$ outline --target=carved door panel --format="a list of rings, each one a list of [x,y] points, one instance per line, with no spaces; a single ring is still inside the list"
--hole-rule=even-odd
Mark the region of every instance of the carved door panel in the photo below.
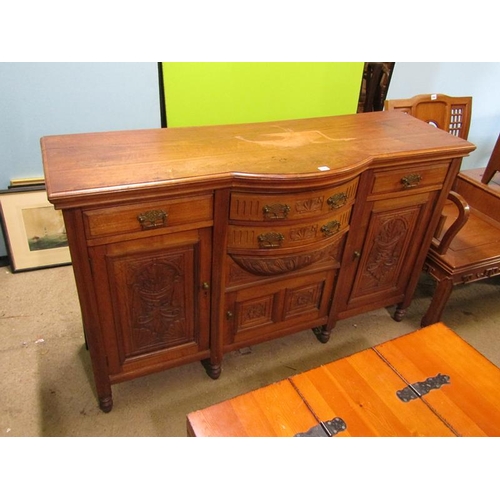
[[[121,376],[134,371],[154,371],[155,366],[171,363],[176,359],[188,357],[209,349],[209,340],[210,228],[189,232],[104,245],[91,250],[95,282],[99,283],[98,298],[110,374]],[[106,314],[110,309],[113,314]]]
[[[226,322],[224,335],[226,345],[248,344],[252,341],[260,341],[277,336],[282,331],[296,327],[298,332],[301,327],[313,323],[326,323],[329,311],[332,291],[337,270],[330,269],[324,271],[264,285],[251,287],[226,294],[225,310]]]
[[[397,200],[381,200],[366,204],[363,219],[367,221],[366,233],[353,234],[347,256],[348,263],[343,282],[350,287],[345,309],[358,309],[368,305],[380,304],[380,308],[402,300],[410,276],[431,216],[431,200],[435,198],[434,192],[401,197]]]

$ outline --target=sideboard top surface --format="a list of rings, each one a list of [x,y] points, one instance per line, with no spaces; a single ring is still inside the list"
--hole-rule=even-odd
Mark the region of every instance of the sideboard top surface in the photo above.
[[[356,175],[371,165],[389,164],[402,158],[420,160],[431,159],[441,155],[448,158],[465,156],[475,149],[474,145],[398,111],[379,112],[329,117],[234,125],[168,128],[46,136],[41,139],[42,153],[48,197],[54,203],[62,208],[95,199],[159,187],[176,188],[180,185],[216,183],[229,185],[237,180],[249,182],[279,182],[292,183],[307,178],[320,181],[334,174]]]

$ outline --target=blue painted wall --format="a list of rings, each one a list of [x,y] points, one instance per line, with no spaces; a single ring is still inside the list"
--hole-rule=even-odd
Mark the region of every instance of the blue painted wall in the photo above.
[[[39,139],[43,135],[161,127],[157,62],[126,63],[0,63],[0,189],[6,189],[11,179],[43,175]],[[500,62],[471,63],[449,62],[401,62],[396,65],[387,98],[409,97],[421,93],[446,93],[450,95],[473,95],[473,109],[469,139],[477,145],[477,150],[462,163],[462,168],[481,167],[485,165],[500,130],[500,95],[497,91],[497,83],[500,79]],[[0,235],[0,256],[6,255],[5,243]]]
[[[42,136],[49,135],[127,129],[156,128],[161,126],[157,62],[145,63],[0,63],[0,189],[7,189],[11,179],[43,176],[43,171],[39,141]],[[0,256],[6,255],[5,241],[0,235]]]

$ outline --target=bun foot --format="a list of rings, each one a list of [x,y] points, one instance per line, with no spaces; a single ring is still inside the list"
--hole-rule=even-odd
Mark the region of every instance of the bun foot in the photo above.
[[[402,321],[406,313],[406,309],[401,309],[397,308],[394,314],[394,315],[393,319],[398,322]]]
[[[215,380],[219,378],[222,370],[221,369],[221,365],[219,364],[212,364],[209,359],[205,359],[207,360],[202,360],[201,362],[205,369],[208,376],[211,378]]]
[[[316,327],[312,329],[317,338],[320,342],[324,344],[328,342],[330,338],[330,332],[321,327]]]
[[[113,401],[112,396],[105,396],[107,397],[103,397],[99,398],[99,406],[101,410],[105,413],[109,413],[112,409],[113,405]]]

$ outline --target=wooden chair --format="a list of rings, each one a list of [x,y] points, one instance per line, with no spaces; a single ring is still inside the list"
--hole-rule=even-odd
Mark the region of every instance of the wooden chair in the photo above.
[[[472,97],[452,97],[442,94],[421,94],[408,99],[400,99],[386,100],[384,104],[384,110],[400,110],[463,139],[467,139],[469,131],[471,118]]]
[[[500,171],[500,133],[499,135],[487,165],[481,179],[481,183],[487,184],[491,181],[496,172]]]
[[[424,270],[436,280],[437,285],[429,307],[421,322],[422,327],[439,322],[454,286],[488,278],[500,273],[500,193],[490,188],[486,185],[493,176],[500,162],[500,139],[498,139],[481,183],[466,175],[466,171],[459,173],[442,214],[440,225],[426,258]],[[471,120],[472,97],[452,97],[440,94],[418,95],[409,99],[385,100],[384,110],[400,110],[463,139],[467,139]]]
[[[458,174],[453,190],[448,196],[449,201],[444,208],[445,221],[438,235],[433,241],[425,262],[424,270],[438,282],[430,305],[421,322],[422,327],[439,321],[454,286],[484,279],[500,274],[500,194],[477,180],[465,175],[465,171]]]

